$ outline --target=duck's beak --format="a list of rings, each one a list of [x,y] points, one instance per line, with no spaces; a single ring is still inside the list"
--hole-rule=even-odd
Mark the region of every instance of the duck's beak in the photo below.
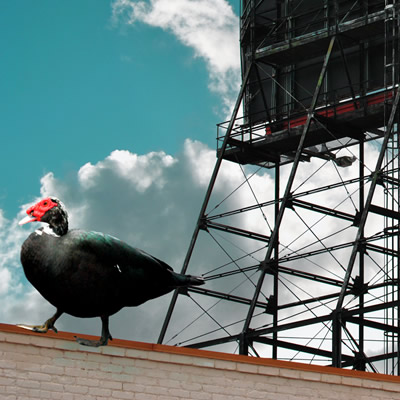
[[[18,224],[21,225],[23,225],[27,223],[37,221],[37,218],[32,215],[29,215],[25,217],[21,220],[20,220]]]

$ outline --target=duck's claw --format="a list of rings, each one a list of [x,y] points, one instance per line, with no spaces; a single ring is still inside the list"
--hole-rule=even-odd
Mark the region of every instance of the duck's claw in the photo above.
[[[17,324],[16,326],[20,328],[21,328],[33,331],[33,330],[35,327],[33,326],[21,324]]]
[[[56,333],[58,332],[56,328],[53,324],[53,322],[49,318],[44,324],[40,325],[33,325],[17,324],[18,327],[29,330],[34,332],[41,333],[46,333],[50,330],[52,330]]]
[[[17,324],[18,327],[29,330],[34,332],[45,333],[47,332],[44,325],[39,325],[35,326],[33,325]]]

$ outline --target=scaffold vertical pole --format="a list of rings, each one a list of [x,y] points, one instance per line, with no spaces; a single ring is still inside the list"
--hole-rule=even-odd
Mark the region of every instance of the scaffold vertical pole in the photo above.
[[[286,185],[285,192],[280,207],[273,231],[268,245],[267,252],[265,257],[257,284],[248,312],[243,328],[242,335],[243,340],[245,340],[254,312],[259,295],[264,281],[266,268],[267,264],[271,262],[271,258],[276,247],[280,227],[286,207],[291,196],[291,191],[292,187],[300,160],[306,137],[310,127],[313,118],[319,95],[325,76],[335,42],[336,36],[333,36],[330,41],[316,87],[314,93],[311,105],[308,111],[307,120],[302,133],[293,162],[291,172]],[[243,351],[246,346],[240,346]]]
[[[247,83],[249,79],[252,68],[252,63],[248,68],[244,77],[242,83],[232,114],[222,145],[219,152],[204,200],[199,214],[195,228],[181,271],[182,275],[186,273],[198,236],[199,232],[201,228],[206,211],[218,174],[229,139],[241,104]],[[163,343],[165,336],[177,299],[179,292],[175,289],[159,337],[158,342],[159,344]]]
[[[391,136],[400,99],[400,91],[398,87],[392,107],[389,119],[381,148],[374,171],[371,177],[371,183],[365,204],[362,211],[356,237],[349,260],[342,286],[338,299],[337,305],[334,314],[333,329],[332,362],[334,367],[341,367],[342,361],[341,342],[340,338],[341,336],[337,330],[342,330],[342,323],[338,317],[341,314],[344,300],[351,276],[357,255],[359,253],[363,238],[363,234],[368,214],[371,206],[377,183],[379,177],[386,152],[389,140]]]

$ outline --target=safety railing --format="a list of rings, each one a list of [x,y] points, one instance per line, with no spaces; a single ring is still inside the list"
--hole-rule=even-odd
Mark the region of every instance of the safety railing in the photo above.
[[[307,110],[295,110],[284,113],[279,113],[272,110],[270,114],[271,120],[267,120],[264,113],[264,117],[259,113],[261,115],[245,115],[236,119],[232,130],[230,134],[231,139],[249,144],[264,140],[269,136],[274,136],[290,133],[294,129],[298,129],[306,123],[307,117]],[[354,97],[340,98],[334,96],[334,93],[329,92],[330,98],[337,101],[321,102],[316,107],[315,113],[321,116],[329,118],[335,118],[362,109],[364,113],[368,114],[368,109],[373,106],[383,105],[393,97],[393,88],[378,88],[370,91],[363,95],[358,94]],[[219,149],[226,135],[229,122],[228,120],[217,125],[217,149]],[[233,140],[227,147],[235,146]],[[321,96],[324,97],[324,92]]]

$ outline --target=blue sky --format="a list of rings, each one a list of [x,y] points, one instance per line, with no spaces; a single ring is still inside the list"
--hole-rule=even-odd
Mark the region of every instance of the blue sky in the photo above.
[[[96,163],[116,149],[124,149],[140,154],[161,150],[173,155],[180,151],[186,138],[198,139],[214,149],[216,132],[215,125],[225,119],[226,115],[218,90],[209,90],[211,65],[194,46],[182,43],[182,39],[166,26],[155,26],[137,18],[134,23],[128,23],[129,7],[118,17],[113,16],[113,9],[120,3],[124,5],[144,2],[122,2],[106,0],[64,1],[42,0],[38,2],[27,0],[2,2],[0,17],[0,33],[2,53],[0,84],[1,93],[0,104],[1,113],[0,126],[4,141],[0,167],[3,172],[0,193],[0,207],[7,218],[13,218],[20,206],[39,194],[40,178],[51,170],[57,177],[68,177],[88,162]],[[199,8],[208,6],[207,1],[199,1]],[[180,1],[169,3],[179,10]],[[231,5],[237,8],[237,1],[232,1]],[[219,1],[223,5],[229,5],[224,1]]]

